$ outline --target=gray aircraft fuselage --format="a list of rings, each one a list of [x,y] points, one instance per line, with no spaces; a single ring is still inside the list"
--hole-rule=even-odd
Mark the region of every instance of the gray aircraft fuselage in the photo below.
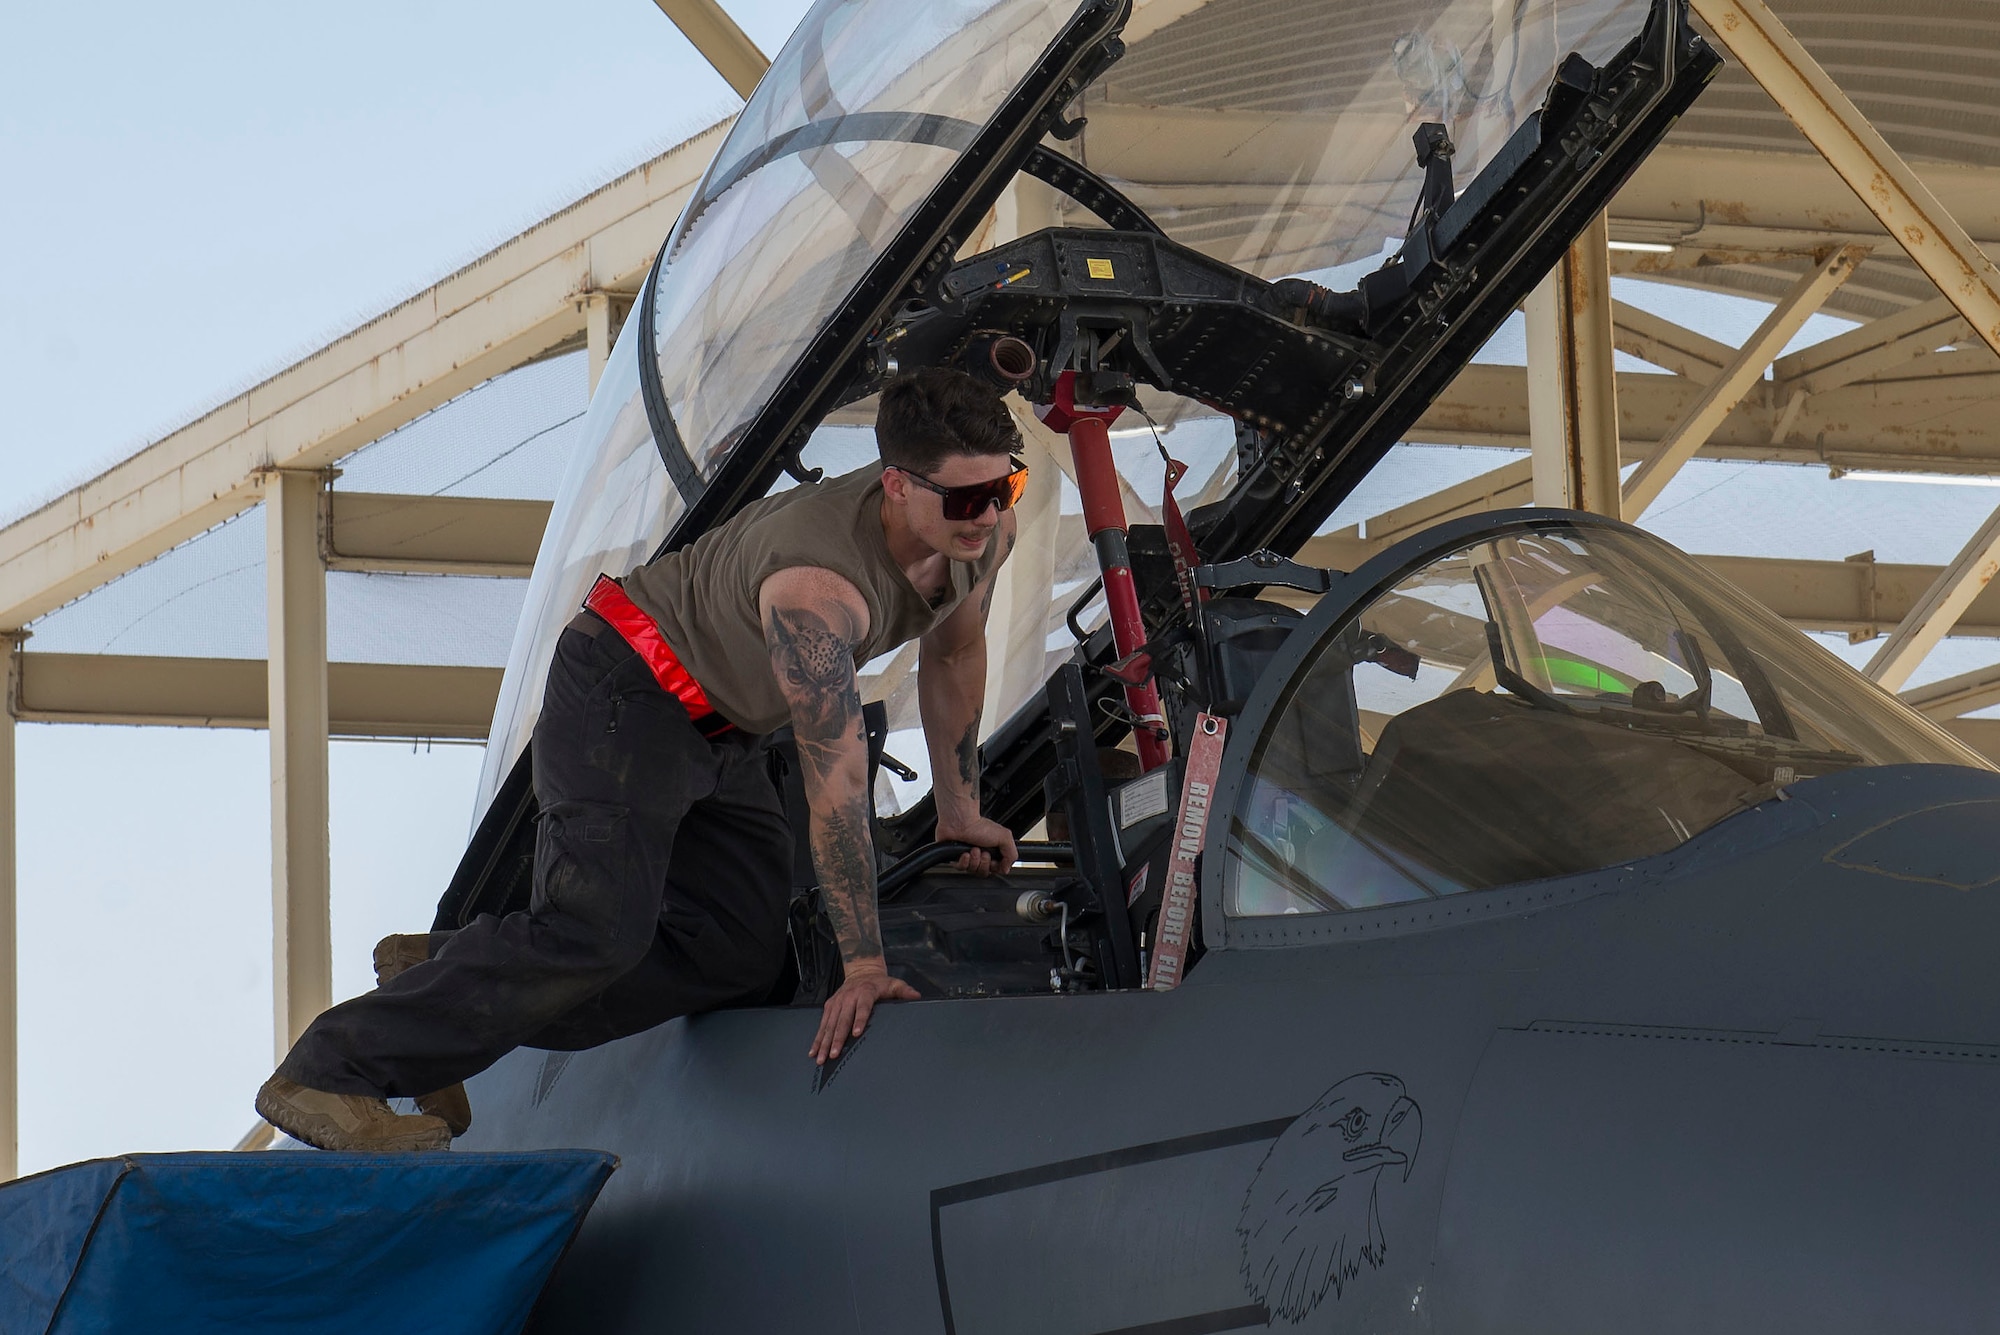
[[[544,1301],[535,1330],[1042,1332],[1297,1330],[1576,1332],[1982,1330],[2000,1320],[2000,1274],[1990,1262],[2000,1178],[2000,998],[1990,956],[2000,933],[2000,776],[1944,766],[1894,766],[1813,779],[1667,853],[1622,868],[1421,904],[1353,940],[1331,921],[1326,944],[1210,951],[1178,991],[929,1001],[889,1007],[828,1080],[804,1056],[817,1012],[785,1008],[712,1013],[581,1054],[516,1053],[471,1086],[479,1119],[464,1148],[602,1147],[624,1161]]]

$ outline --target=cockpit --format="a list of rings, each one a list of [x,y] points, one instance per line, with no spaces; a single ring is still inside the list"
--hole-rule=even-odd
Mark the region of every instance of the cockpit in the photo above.
[[[1221,874],[1226,912],[1245,918],[1358,910],[1589,872],[1665,853],[1804,781],[1857,767],[1908,763],[1981,764],[1955,742],[1667,545],[1629,528],[1570,519],[1507,523],[1422,561],[1336,620],[1300,629],[1298,660],[1262,715],[1242,720],[1256,735],[1223,847]]]

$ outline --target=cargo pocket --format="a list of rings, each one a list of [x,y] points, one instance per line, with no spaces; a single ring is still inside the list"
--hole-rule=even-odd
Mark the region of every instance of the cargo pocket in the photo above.
[[[658,900],[648,885],[628,808],[584,801],[558,802],[542,810],[536,848],[534,906],[538,912],[558,914],[565,922],[563,935],[583,951],[612,964],[636,949],[643,953]]]

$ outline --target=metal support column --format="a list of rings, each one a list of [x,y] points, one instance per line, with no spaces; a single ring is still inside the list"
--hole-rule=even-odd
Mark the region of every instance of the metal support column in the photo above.
[[[10,1181],[18,1175],[18,998],[16,788],[15,714],[18,695],[20,632],[0,633],[0,1181]]]
[[[608,361],[613,343],[611,296],[598,290],[585,297],[586,335],[588,354],[588,387],[593,395]]]
[[[1582,510],[1620,517],[1618,433],[1607,215],[1600,213],[1526,301],[1529,416],[1534,503]]]
[[[268,676],[273,894],[275,1045],[280,1059],[306,1025],[331,1004],[330,867],[325,575],[321,540],[323,474],[274,469],[266,480]]]

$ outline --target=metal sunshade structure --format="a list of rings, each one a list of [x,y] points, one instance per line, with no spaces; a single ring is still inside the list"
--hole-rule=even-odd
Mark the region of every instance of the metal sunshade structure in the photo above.
[[[331,725],[397,736],[482,734],[499,676],[381,675],[378,663],[324,664],[325,572],[358,561],[366,570],[523,576],[546,512],[534,500],[345,493],[324,471],[429,409],[549,355],[586,347],[594,383],[659,241],[727,126],[706,132],[571,206],[434,287],[0,531],[0,633],[32,632],[43,616],[267,499],[273,578],[266,589],[270,653],[216,673],[199,655],[61,663],[30,645],[9,657],[8,722],[0,732],[0,875],[7,891],[0,933],[12,927],[12,718],[260,725],[273,714],[294,721],[273,733],[276,790],[273,829],[287,831],[288,865],[273,870],[297,921],[310,923],[326,904],[324,750]],[[1874,323],[1766,368],[1772,347],[1734,348],[1617,304],[1608,325],[1617,347],[1676,373],[1614,376],[1621,443],[1629,457],[1649,453],[1732,373],[1746,384],[1696,446],[1701,456],[1896,470],[2000,473],[1994,359],[1749,75],[1734,63],[1611,207],[1605,271],[1788,301],[1788,317],[1809,306]],[[2000,112],[1989,18],[1969,3],[1946,3],[1892,16],[1849,4],[1782,10],[1786,22],[1978,243],[2000,241]],[[1300,7],[1267,0],[1231,5],[1157,0],[1137,6],[1128,59],[1084,106],[1108,141],[1134,88],[1176,87],[1191,114],[1175,120],[1176,133],[1226,132],[1233,112],[1281,120],[1289,109],[1286,58],[1298,62]],[[1982,594],[1976,550],[1952,569],[1740,558],[1723,569],[1800,624],[1861,632],[1918,616],[1928,631],[2000,632],[2000,605]],[[1411,438],[1525,448],[1531,443],[1529,370],[1476,364],[1439,398]],[[1535,491],[1531,468],[1522,486],[1489,479],[1323,539],[1325,560],[1344,564],[1425,518],[1527,500]],[[1226,196],[1243,181],[1164,181],[1152,203],[1180,209],[1196,234],[1230,245],[1246,211]],[[1262,24],[1273,59],[1230,71],[1204,68],[1207,25]],[[283,947],[296,961],[279,1042],[323,1001],[317,943],[304,937]],[[1394,7],[1374,6],[1311,59],[1368,66],[1371,37],[1393,36]],[[1943,718],[1994,703],[2000,689],[1986,675],[1914,693]],[[998,606],[1015,642],[1052,608],[1038,589],[1009,589]],[[1843,281],[1799,289],[1841,245],[1870,248]],[[0,1024],[0,1115],[12,1111],[12,1015]],[[360,680],[401,713],[366,707],[342,721],[337,704]],[[1141,105],[1126,125],[1132,154],[1159,137]],[[1022,657],[1013,690],[1040,670]],[[1977,742],[1988,724],[1976,718],[1959,726]],[[713,5],[662,5],[677,18]]]

